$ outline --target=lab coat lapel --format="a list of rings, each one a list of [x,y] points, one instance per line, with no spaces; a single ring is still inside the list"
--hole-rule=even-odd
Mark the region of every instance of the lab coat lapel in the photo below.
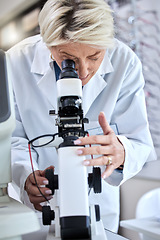
[[[97,74],[96,73],[89,82],[84,86],[83,93],[83,111],[85,116],[89,110],[89,109],[94,101],[101,92],[106,86],[107,84],[101,76]]]
[[[104,78],[105,75],[113,71],[114,70],[112,65],[108,56],[108,52],[107,50],[104,58],[97,72],[84,87],[83,90],[83,107],[84,115],[86,115],[90,108],[92,104],[98,96],[103,90],[107,85],[107,81]]]
[[[50,68],[49,68],[45,75],[42,77],[38,83],[38,87],[39,87],[41,91],[45,96],[48,100],[51,105],[53,110],[57,110],[57,91],[56,80],[54,70],[53,70]]]
[[[40,41],[38,46],[35,52],[34,58],[31,67],[31,72],[37,75],[38,77],[37,84],[39,88],[44,95],[48,100],[52,107],[50,108],[56,110],[57,108],[57,99],[56,82],[55,71],[54,73],[53,63],[50,57],[50,51],[42,41]]]

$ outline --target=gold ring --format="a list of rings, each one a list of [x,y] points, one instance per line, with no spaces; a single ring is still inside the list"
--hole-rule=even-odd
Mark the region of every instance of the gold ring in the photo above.
[[[111,156],[107,156],[108,158],[108,160],[107,165],[111,165],[112,163],[112,157]]]

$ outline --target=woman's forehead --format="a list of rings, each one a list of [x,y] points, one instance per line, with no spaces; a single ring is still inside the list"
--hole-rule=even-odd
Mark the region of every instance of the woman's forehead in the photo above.
[[[95,56],[99,54],[104,51],[104,49],[100,49],[99,47],[95,45],[95,46],[87,44],[79,43],[65,43],[67,44],[57,45],[57,46],[52,48],[54,52],[55,49],[59,54],[66,54],[72,56],[77,56],[75,57],[82,56]]]

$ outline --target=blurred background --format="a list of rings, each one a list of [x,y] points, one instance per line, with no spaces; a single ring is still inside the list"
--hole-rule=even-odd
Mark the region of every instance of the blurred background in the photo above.
[[[0,46],[3,50],[7,50],[8,49],[15,44],[25,38],[36,34],[39,33],[38,20],[38,15],[40,11],[40,10],[46,1],[42,0],[0,0]]]
[[[137,202],[143,194],[150,190],[160,186],[160,104],[160,36],[160,0],[106,0],[114,11],[116,37],[128,45],[138,56],[142,62],[144,78],[145,78],[145,92],[147,109],[150,128],[155,148],[158,158],[158,160],[153,163],[146,164],[143,170],[137,176],[123,184],[121,187],[121,220],[129,219],[135,217]],[[42,7],[46,1],[44,0],[0,0],[0,48],[7,50],[14,45],[25,38],[39,33],[38,19],[38,15]],[[138,234],[132,231],[121,228],[119,229],[120,234],[132,240],[136,240],[140,239]]]

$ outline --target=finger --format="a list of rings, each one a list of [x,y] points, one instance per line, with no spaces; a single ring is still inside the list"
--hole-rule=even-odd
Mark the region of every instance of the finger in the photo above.
[[[106,119],[104,112],[100,112],[99,117],[98,116],[99,123],[103,131],[104,135],[106,135],[110,133],[113,133],[113,131],[111,127],[109,125]]]
[[[103,172],[102,177],[104,179],[105,179],[111,175],[113,173],[114,169],[115,169],[113,164],[107,166],[105,171]]]
[[[31,194],[37,196],[44,194],[42,195],[48,196],[52,194],[52,192],[49,188],[43,187],[37,187],[37,186],[32,184],[28,184],[28,188],[26,190],[28,194]]]
[[[42,206],[39,204],[33,204],[35,209],[41,212],[42,212]]]
[[[96,166],[107,165],[108,163],[108,156],[104,156],[103,154],[103,156],[89,160],[89,159],[83,161],[83,164],[86,166]],[[113,155],[112,157],[111,155],[112,160],[113,162],[114,158]],[[111,164],[114,165],[113,163]]]
[[[29,194],[29,198],[31,203],[34,204],[40,204],[40,203],[48,201],[52,199],[54,197],[52,196],[45,196],[47,197],[41,196],[36,196]]]
[[[109,134],[111,135],[92,135],[88,137],[80,138],[74,141],[74,144],[77,145],[85,145],[96,144],[105,145],[110,144],[113,140],[114,142],[115,135],[113,134]]]
[[[94,146],[90,147],[80,148],[76,151],[77,153],[77,155],[100,155],[105,154],[103,155],[108,155],[112,154],[112,146],[110,145],[105,146],[97,145],[99,146]]]
[[[48,179],[42,176],[43,174],[41,170],[38,170],[34,172],[35,176],[35,178],[33,174],[33,173],[28,176],[30,177],[28,177],[31,183],[35,185],[37,181],[38,186],[39,185],[48,185],[49,184]],[[36,181],[35,183],[35,179],[36,177]]]

